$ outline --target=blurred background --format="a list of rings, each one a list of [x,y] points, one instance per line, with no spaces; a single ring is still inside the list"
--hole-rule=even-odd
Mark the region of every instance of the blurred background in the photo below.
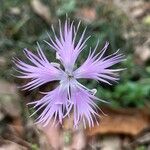
[[[91,150],[150,150],[150,1],[148,0],[50,0],[0,0],[0,150],[52,150],[50,149],[80,150],[84,149]],[[22,49],[27,48],[36,52],[36,42],[39,42],[49,60],[55,60],[55,52],[49,51],[49,47],[42,40],[48,40],[47,31],[52,37],[51,28],[51,23],[58,31],[58,19],[65,20],[67,14],[76,23],[80,20],[82,21],[81,30],[87,26],[87,35],[93,35],[88,41],[86,49],[82,53],[78,61],[80,65],[87,56],[89,48],[95,46],[98,38],[100,42],[99,50],[104,45],[106,40],[110,42],[109,50],[106,52],[109,54],[120,48],[128,60],[115,67],[128,68],[121,73],[119,83],[112,86],[92,81],[82,81],[90,88],[97,88],[98,91],[96,95],[102,99],[112,101],[109,105],[99,105],[107,116],[103,116],[100,120],[100,126],[85,130],[81,127],[77,130],[73,129],[70,120],[65,120],[63,127],[52,128],[52,127],[43,128],[33,124],[34,117],[29,118],[29,116],[34,110],[26,106],[27,102],[37,99],[39,90],[46,91],[50,90],[55,83],[45,85],[31,92],[19,90],[17,87],[24,84],[26,81],[15,78],[11,75],[16,73],[13,69],[12,57],[18,57],[25,60]]]

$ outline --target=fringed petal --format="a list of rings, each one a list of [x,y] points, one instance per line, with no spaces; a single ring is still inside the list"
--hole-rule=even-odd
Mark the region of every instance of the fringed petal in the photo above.
[[[50,41],[50,42],[45,41],[50,47],[56,50],[57,55],[61,56],[60,57],[60,60],[62,63],[66,71],[71,72],[73,71],[75,62],[77,58],[81,51],[85,48],[85,44],[89,37],[84,40],[84,39],[86,28],[83,32],[80,39],[79,40],[77,44],[75,44],[76,37],[78,30],[78,29],[80,25],[80,21],[77,27],[77,29],[75,29],[74,24],[74,22],[71,23],[67,20],[66,19],[63,32],[62,29],[61,22],[59,22],[59,26],[60,30],[59,34],[59,38],[57,37],[53,28],[52,27],[55,37],[55,39],[52,39],[49,35]]]
[[[36,88],[48,82],[56,80],[61,80],[63,73],[63,71],[58,68],[54,67],[56,66],[54,65],[48,61],[40,47],[39,46],[37,50],[38,54],[37,56],[31,52],[26,49],[24,51],[25,54],[28,59],[32,64],[28,64],[24,62],[23,61],[18,59],[14,59],[14,62],[17,68],[17,70],[21,75],[16,76],[16,77],[21,78],[27,79],[31,79],[27,84],[23,86],[23,88],[24,90],[29,89],[31,90]]]
[[[68,98],[68,90],[69,86],[67,85],[61,85],[54,89],[54,90],[49,92],[41,99],[37,101],[29,103],[29,105],[34,105],[35,111],[31,116],[32,116],[36,113],[40,111],[41,111],[41,113],[36,119],[36,123],[44,124],[42,125],[45,126],[51,121],[53,121],[53,125],[62,124],[63,119],[70,111],[72,107],[71,103],[69,103]]]
[[[124,60],[125,60],[123,55],[122,54],[118,54],[119,51],[116,52],[111,55],[104,57],[103,56],[105,52],[106,51],[109,44],[107,41],[104,47],[99,53],[95,54],[97,46],[96,47],[92,53],[90,52],[88,57],[84,63],[77,69],[74,72],[74,77],[78,79],[80,78],[93,79],[103,82],[108,83],[106,84],[111,84],[110,81],[114,81],[116,82],[119,78],[117,73],[124,69],[110,69],[110,67],[123,61]]]

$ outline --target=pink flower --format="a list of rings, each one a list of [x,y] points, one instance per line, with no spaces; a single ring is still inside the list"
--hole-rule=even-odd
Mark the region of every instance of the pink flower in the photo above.
[[[64,118],[70,114],[71,110],[73,110],[74,118],[74,125],[76,128],[81,120],[86,128],[87,124],[90,127],[94,126],[95,120],[98,124],[96,117],[100,115],[97,112],[98,107],[95,101],[104,101],[100,99],[95,96],[96,89],[93,90],[89,89],[77,81],[82,78],[95,80],[111,84],[110,82],[118,80],[118,72],[123,69],[110,69],[110,67],[124,60],[124,56],[122,54],[118,54],[118,51],[108,56],[103,57],[106,50],[109,44],[107,42],[102,50],[97,53],[96,52],[98,45],[92,50],[90,50],[88,57],[80,67],[76,69],[75,64],[79,55],[84,48],[89,37],[84,40],[85,30],[83,32],[78,42],[76,42],[76,37],[80,23],[75,27],[73,22],[69,23],[67,19],[65,23],[63,30],[59,21],[59,37],[57,37],[53,28],[55,39],[50,38],[50,42],[45,41],[50,47],[56,51],[56,57],[60,62],[64,66],[62,67],[57,63],[50,63],[44,54],[38,43],[37,55],[34,54],[26,49],[24,51],[25,55],[31,63],[28,64],[18,59],[15,60],[15,64],[21,74],[22,75],[17,76],[18,78],[31,79],[27,84],[23,86],[23,90],[32,90],[48,82],[53,81],[59,81],[58,86],[53,90],[43,94],[45,94],[42,99],[30,103],[28,104],[33,104],[36,111],[32,115],[42,109],[42,113],[37,117],[36,122],[41,123],[46,126],[53,118],[54,124],[62,123]]]

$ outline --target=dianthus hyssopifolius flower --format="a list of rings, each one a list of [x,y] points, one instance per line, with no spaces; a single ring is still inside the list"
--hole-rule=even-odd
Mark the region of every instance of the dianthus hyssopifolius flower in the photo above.
[[[94,49],[91,49],[87,58],[79,68],[75,68],[75,64],[79,55],[86,46],[86,43],[89,38],[84,39],[86,29],[83,31],[79,40],[77,42],[76,38],[80,24],[80,21],[76,27],[73,22],[70,22],[67,18],[62,28],[60,20],[59,23],[59,37],[55,33],[54,28],[52,28],[54,33],[54,40],[49,36],[50,40],[49,42],[45,41],[56,53],[56,58],[59,59],[60,64],[51,62],[47,59],[38,43],[37,55],[33,54],[30,50],[24,49],[24,53],[30,62],[29,64],[19,59],[15,59],[15,64],[21,74],[17,76],[19,78],[30,79],[30,81],[22,87],[25,90],[32,90],[48,82],[53,81],[59,81],[57,86],[54,90],[47,92],[43,93],[44,95],[42,99],[29,103],[34,105],[35,111],[33,115],[40,110],[42,110],[41,114],[36,118],[36,123],[40,123],[46,126],[52,119],[54,124],[58,123],[62,124],[64,118],[68,116],[73,110],[74,127],[77,127],[82,120],[85,128],[87,125],[90,127],[94,126],[94,122],[98,123],[96,119],[99,115],[97,110],[98,108],[96,101],[103,101],[95,96],[96,90],[89,89],[80,83],[78,79],[91,79],[103,82],[109,84],[113,81],[113,82],[118,80],[118,72],[123,69],[110,69],[110,67],[124,60],[124,56],[118,53],[119,51],[107,56],[103,56],[109,45],[107,41],[104,48],[98,52],[96,52],[98,46],[98,42]]]

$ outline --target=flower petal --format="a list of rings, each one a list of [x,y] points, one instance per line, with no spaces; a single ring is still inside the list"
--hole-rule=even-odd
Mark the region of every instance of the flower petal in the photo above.
[[[66,116],[66,113],[69,113],[72,105],[68,102],[68,96],[67,98],[68,92],[68,88],[70,87],[66,84],[67,85],[62,85],[62,84],[57,87],[57,88],[52,91],[49,92],[40,100],[29,103],[34,105],[35,106],[33,107],[38,109],[30,116],[32,116],[36,113],[42,109],[43,109],[42,113],[40,114],[36,120],[36,123],[40,123],[44,125],[45,127],[52,119],[53,121],[53,125],[57,125],[55,124],[59,123],[63,124],[62,123],[64,116]]]
[[[49,62],[43,53],[40,47],[37,49],[38,55],[38,56],[35,55],[31,52],[26,49],[25,48],[24,52],[26,56],[32,64],[28,64],[16,58],[14,62],[16,66],[19,70],[17,71],[23,74],[15,77],[21,78],[30,79],[32,80],[25,85],[23,87],[24,90],[29,89],[31,90],[38,87],[43,84],[52,81],[57,80],[61,80],[63,72],[56,68],[53,64],[49,63]]]
[[[70,24],[67,19],[64,26],[64,30],[62,32],[61,22],[59,22],[60,30],[59,34],[59,38],[57,37],[53,28],[52,27],[55,37],[54,41],[49,35],[50,41],[51,42],[44,41],[54,49],[56,50],[58,58],[60,57],[60,61],[61,61],[66,71],[72,72],[74,67],[75,62],[80,52],[85,48],[85,44],[89,37],[84,40],[84,37],[86,29],[83,32],[77,44],[75,45],[76,36],[78,31],[79,25],[80,27],[80,21],[77,27],[77,29],[75,29],[74,24],[74,22],[73,22]]]
[[[93,52],[92,53],[90,52],[88,57],[84,63],[76,70],[74,72],[74,77],[78,79],[79,78],[84,78],[93,79],[104,82],[110,84],[109,80],[110,81],[116,81],[118,80],[118,76],[117,72],[122,70],[124,69],[109,69],[109,67],[110,67],[118,63],[119,63],[124,60],[124,56],[122,54],[118,54],[118,51],[114,53],[111,55],[107,56],[103,58],[102,58],[104,54],[107,49],[108,45],[109,45],[107,41],[103,49],[97,54],[95,54],[95,53],[97,46],[95,48]]]
[[[74,126],[78,128],[79,122],[83,122],[84,127],[86,128],[86,124],[88,124],[89,127],[93,127],[94,126],[94,122],[95,120],[98,125],[97,119],[96,117],[100,115],[97,113],[97,109],[98,107],[96,103],[95,104],[95,100],[100,100],[92,94],[93,93],[88,91],[79,85],[77,81],[73,81],[70,85],[71,91],[71,101],[73,102],[74,118]],[[102,101],[103,103],[103,100]]]

